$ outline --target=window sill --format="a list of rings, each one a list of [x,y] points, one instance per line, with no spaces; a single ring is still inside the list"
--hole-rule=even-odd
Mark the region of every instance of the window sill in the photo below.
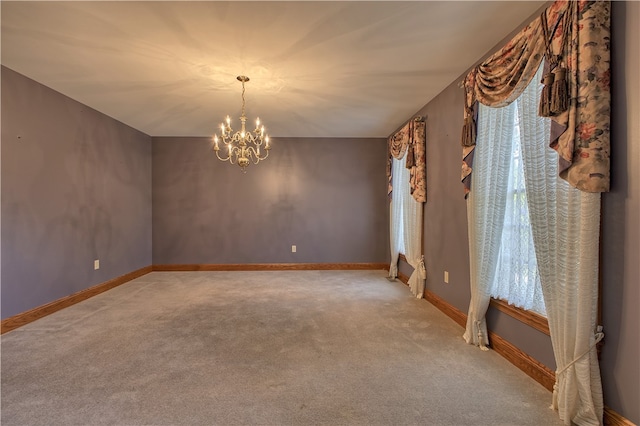
[[[549,336],[550,334],[547,318],[532,311],[528,311],[510,304],[504,300],[491,298],[490,305],[496,309]],[[399,259],[406,262],[406,258],[404,254],[399,254]]]
[[[496,309],[530,326],[547,335],[550,335],[548,323],[547,319],[543,316],[534,312],[525,310],[510,304],[506,301],[501,299],[495,299],[491,298],[490,305]]]

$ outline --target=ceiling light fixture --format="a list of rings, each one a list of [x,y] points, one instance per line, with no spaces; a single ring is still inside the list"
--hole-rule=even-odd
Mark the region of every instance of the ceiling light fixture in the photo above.
[[[269,136],[265,134],[265,126],[260,124],[260,119],[256,118],[256,128],[252,131],[246,131],[245,100],[245,83],[249,81],[249,77],[245,76],[238,76],[237,78],[242,84],[242,110],[240,118],[241,124],[241,130],[234,133],[231,127],[231,120],[229,116],[226,117],[226,121],[220,125],[221,136],[214,135],[214,150],[218,158],[222,161],[228,161],[232,164],[238,164],[244,173],[246,169],[251,163],[257,164],[268,157],[269,152],[271,148]],[[227,157],[221,157],[219,143],[221,142],[226,145]]]

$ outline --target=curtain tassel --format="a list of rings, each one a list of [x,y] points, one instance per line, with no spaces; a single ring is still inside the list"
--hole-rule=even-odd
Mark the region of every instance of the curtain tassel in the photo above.
[[[393,279],[397,278],[397,272],[398,268],[397,267],[397,263],[395,264],[392,263],[390,266],[389,271],[389,276],[387,276],[391,279]]]
[[[481,326],[481,321],[477,320],[475,323],[477,329],[478,337],[478,344],[481,350],[483,351],[487,351],[489,350],[486,346],[484,342],[484,337]]]
[[[558,408],[558,384],[557,377],[553,387],[552,402],[551,406],[549,408],[553,410],[557,410]],[[556,377],[558,376],[558,372],[556,372]]]
[[[568,87],[566,79],[567,68],[559,68],[554,73],[554,79],[551,90],[550,108],[550,112],[552,115],[556,115],[560,114],[568,109]]]
[[[544,86],[541,93],[538,115],[542,117],[550,117],[552,114],[551,109],[552,87],[553,86],[555,77],[553,73],[549,71],[543,78],[542,82]]]
[[[465,117],[462,133],[462,146],[467,147],[475,145],[476,137],[476,124],[473,118],[472,112]]]
[[[423,280],[427,278],[426,271],[426,267],[424,261],[424,255],[422,255],[421,258],[419,265],[419,278]]]

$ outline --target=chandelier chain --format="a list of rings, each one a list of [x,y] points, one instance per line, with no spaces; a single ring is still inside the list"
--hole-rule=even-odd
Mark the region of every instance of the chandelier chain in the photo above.
[[[242,82],[242,109],[241,116],[244,117],[245,117],[245,83],[243,79]]]

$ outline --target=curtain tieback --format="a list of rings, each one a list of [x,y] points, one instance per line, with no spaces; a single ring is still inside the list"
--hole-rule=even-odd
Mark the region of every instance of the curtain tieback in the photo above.
[[[424,261],[424,255],[422,255],[420,261],[418,268],[419,270],[419,278],[424,280],[425,279],[427,278],[426,273],[426,267]]]
[[[594,335],[594,342],[580,355],[574,359],[564,367],[556,370],[556,380],[554,384],[551,409],[556,410],[558,409],[558,386],[560,375],[564,374],[567,370],[586,355],[590,353],[591,351],[604,337],[603,326],[596,326],[596,332]]]
[[[395,264],[391,264],[389,270],[389,278],[391,278],[395,279],[397,276],[398,266],[397,268],[397,263]]]
[[[481,323],[483,322],[480,320],[476,320],[475,323],[478,335],[478,344],[481,350],[484,351],[488,351],[489,349],[485,346],[484,341],[484,336],[482,330]]]

